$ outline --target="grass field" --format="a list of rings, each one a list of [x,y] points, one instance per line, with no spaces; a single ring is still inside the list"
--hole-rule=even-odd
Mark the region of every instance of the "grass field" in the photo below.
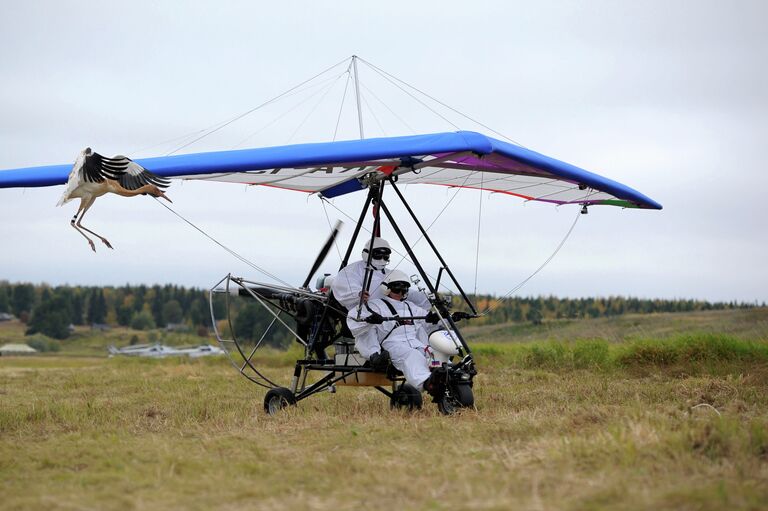
[[[480,372],[475,385],[477,407],[453,417],[440,416],[433,404],[414,414],[391,411],[385,398],[370,388],[340,388],[338,393],[315,396],[274,418],[262,411],[263,391],[239,376],[225,360],[145,360],[105,358],[103,346],[124,334],[113,331],[111,340],[82,336],[54,356],[0,359],[0,509],[518,509],[768,509],[768,315],[765,310],[622,318],[546,325],[537,332],[523,326],[481,327],[473,332]],[[263,360],[268,374],[288,383],[295,353],[276,353]],[[624,321],[639,322],[643,332],[625,333]],[[11,335],[12,327],[3,327],[0,337]]]

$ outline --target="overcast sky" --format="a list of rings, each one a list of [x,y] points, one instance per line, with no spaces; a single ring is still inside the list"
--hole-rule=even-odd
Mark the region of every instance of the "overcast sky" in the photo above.
[[[768,182],[763,156],[768,133],[768,30],[768,2],[659,1],[481,2],[190,2],[3,2],[0,21],[0,169],[72,162],[86,145],[105,155],[122,154],[137,158],[167,154],[196,133],[245,112],[349,56],[355,54],[529,148],[625,183],[664,205],[663,211],[640,211],[596,206],[578,220],[572,235],[551,263],[518,292],[523,295],[680,297],[719,300],[768,301],[768,203],[762,198]],[[108,238],[116,249],[97,246],[96,254],[68,224],[78,202],[55,208],[64,186],[0,190],[0,279],[61,284],[171,283],[209,287],[228,272],[264,279],[149,198],[101,197],[83,223]],[[325,211],[319,198],[300,193],[219,183],[175,182],[168,191],[174,209],[229,247],[288,282],[299,284],[328,232],[328,221],[358,215],[364,195],[341,198]],[[467,289],[505,294],[551,256],[578,214],[575,208],[523,202],[511,197],[461,191],[430,231]],[[180,151],[189,152],[332,140],[346,77],[342,64],[305,101],[298,95],[259,111]],[[468,129],[492,134],[486,129],[443,109],[444,122],[364,66],[360,68],[366,136],[399,135]],[[414,185],[406,192],[428,224],[453,196],[453,192]],[[357,121],[348,95],[342,113],[337,139],[357,138]],[[340,258],[334,249],[323,269],[334,270]],[[341,240],[349,239],[353,225],[348,220]],[[437,271],[433,258],[425,257],[430,271]]]

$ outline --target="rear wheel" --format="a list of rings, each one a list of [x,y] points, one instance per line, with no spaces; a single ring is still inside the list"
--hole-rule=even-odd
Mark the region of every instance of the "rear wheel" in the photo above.
[[[414,410],[421,409],[423,402],[421,392],[414,387],[406,383],[402,383],[393,393],[390,400],[390,405],[392,409],[396,408],[401,409],[405,408],[410,411]]]
[[[264,400],[264,410],[270,415],[276,415],[281,410],[291,405],[295,405],[296,401],[294,395],[289,389],[281,387],[277,387],[269,390],[267,393]]]

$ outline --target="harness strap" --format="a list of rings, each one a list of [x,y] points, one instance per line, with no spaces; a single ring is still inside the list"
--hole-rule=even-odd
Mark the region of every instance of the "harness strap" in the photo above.
[[[405,325],[410,324],[401,320],[399,315],[392,304],[384,298],[380,300],[386,305],[393,317],[399,318],[395,320],[397,325],[389,331],[380,341],[380,345],[383,345],[383,342],[398,328]],[[410,316],[413,316],[412,310],[407,302],[403,301],[403,302],[409,310]]]

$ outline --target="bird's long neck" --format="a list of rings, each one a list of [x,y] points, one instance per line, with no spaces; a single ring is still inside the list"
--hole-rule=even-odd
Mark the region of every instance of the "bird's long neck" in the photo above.
[[[129,190],[122,188],[115,191],[116,194],[127,197],[130,197],[143,194],[149,194],[157,197],[156,190],[149,185],[145,185],[135,190]]]

